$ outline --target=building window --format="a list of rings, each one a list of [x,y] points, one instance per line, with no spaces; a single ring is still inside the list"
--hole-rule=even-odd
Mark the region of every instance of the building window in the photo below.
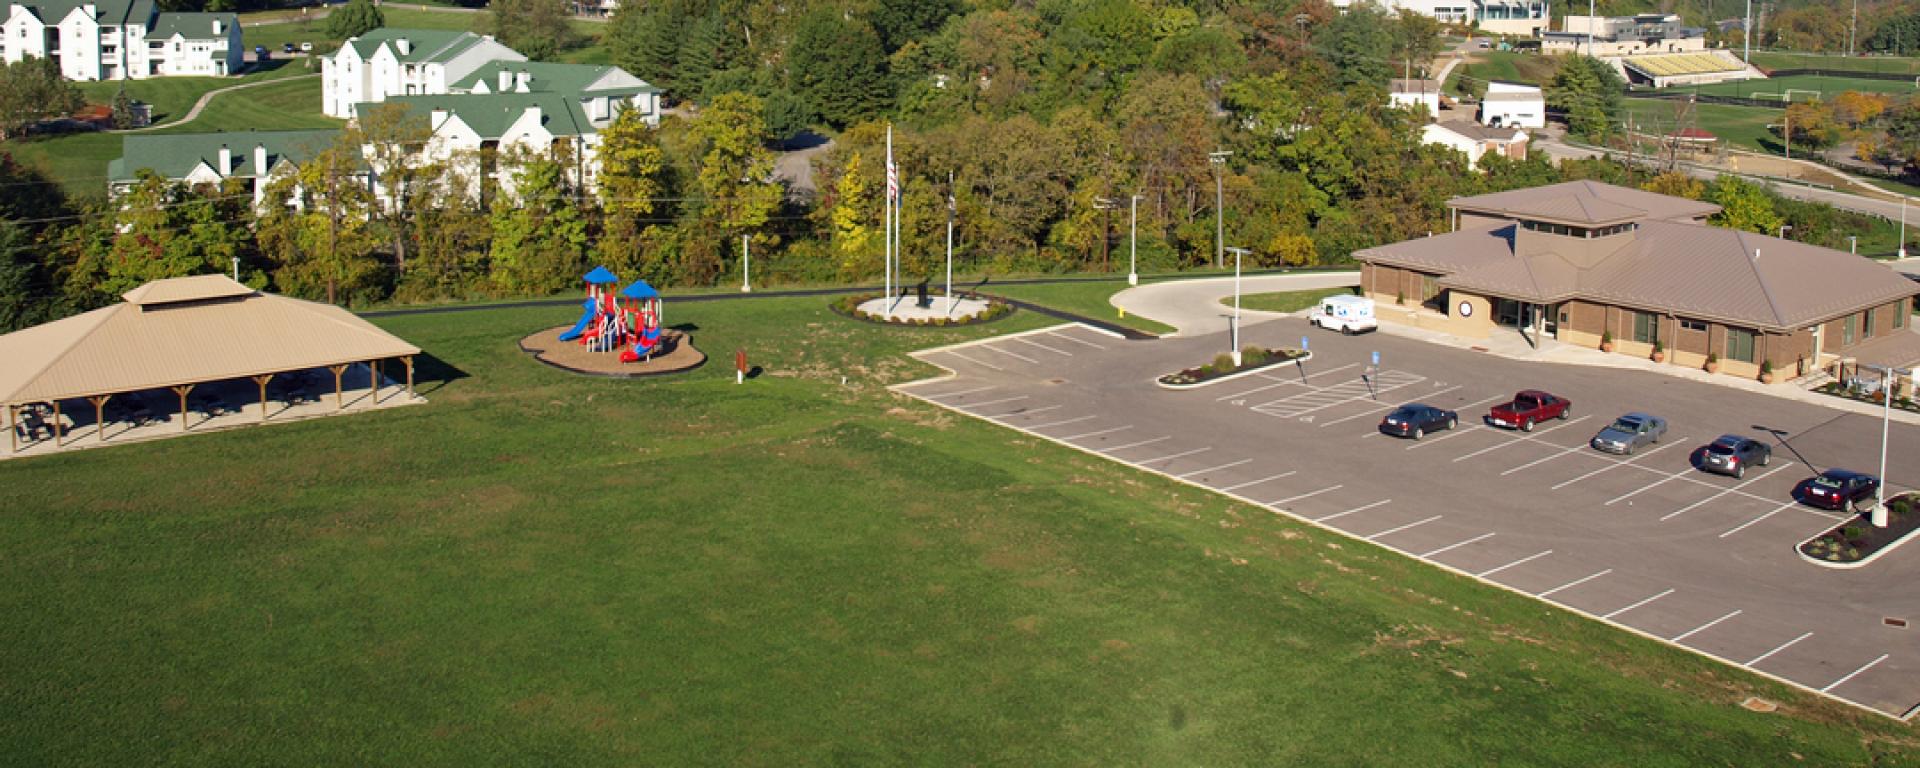
[[[1867,309],[1864,314],[1865,319],[1862,334],[1862,338],[1869,339],[1874,337],[1876,325],[1876,309]]]
[[[1660,338],[1659,331],[1659,315],[1645,312],[1636,312],[1634,319],[1634,341],[1641,343],[1651,344]]]
[[[1708,329],[1708,324],[1703,321],[1681,319],[1679,322],[1682,330],[1705,333]]]
[[[1842,346],[1849,346],[1853,344],[1855,340],[1856,325],[1855,324],[1856,318],[1852,315],[1848,315],[1843,322]]]
[[[1755,334],[1751,331],[1735,328],[1727,328],[1726,357],[1731,360],[1754,363],[1754,344]]]
[[[1895,305],[1892,326],[1896,330],[1905,328],[1906,310],[1905,301]]]

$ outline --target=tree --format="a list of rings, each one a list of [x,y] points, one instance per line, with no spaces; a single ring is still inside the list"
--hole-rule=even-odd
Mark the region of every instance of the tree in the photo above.
[[[431,136],[431,128],[417,113],[400,104],[390,103],[361,111],[358,119],[349,125],[340,141],[363,148],[378,200],[371,213],[383,225],[391,245],[396,273],[403,278],[408,268],[410,219],[420,209],[410,203],[423,202],[414,194],[416,186],[431,185],[444,170],[428,160],[420,150]]]
[[[340,304],[342,297],[376,299],[380,289],[380,265],[372,256],[379,241],[369,227],[375,202],[361,170],[364,163],[363,148],[346,135],[316,154],[297,170],[270,181],[257,227],[259,247],[275,264],[273,278],[282,290],[298,295],[324,297],[328,303]]]
[[[1561,65],[1546,90],[1548,105],[1566,113],[1570,130],[1590,140],[1599,140],[1617,122],[1624,107],[1625,84],[1620,75],[1604,62],[1589,56],[1575,55],[1563,57]]]
[[[1394,49],[1397,57],[1402,60],[1404,74],[1410,71],[1417,76],[1439,52],[1442,40],[1440,23],[1434,17],[1402,7],[1397,13],[1393,23]]]
[[[947,21],[948,17],[959,12],[959,4],[953,0],[879,0],[867,15],[885,48],[889,53],[900,49],[909,42],[939,30]]]
[[[832,244],[839,261],[839,274],[851,278],[862,278],[873,274],[872,262],[878,260],[878,247],[881,234],[877,215],[881,208],[877,184],[864,173],[861,153],[855,151],[844,163],[834,184],[830,220]]]
[[[643,248],[643,235],[652,225],[645,220],[660,207],[655,200],[665,192],[664,176],[666,171],[663,152],[652,129],[637,110],[628,108],[621,110],[609,127],[601,132],[599,183],[598,195],[604,213],[604,230],[598,246],[602,261],[616,269],[630,271],[639,262],[638,255]]]
[[[1707,189],[1706,200],[1720,206],[1722,210],[1710,219],[1713,224],[1727,228],[1772,235],[1777,233],[1783,221],[1776,212],[1770,195],[1764,189],[1729,174],[1718,177]]]
[[[1329,51],[1328,58],[1335,68],[1337,82],[1341,85],[1367,84],[1383,88],[1395,73],[1389,62],[1395,48],[1395,34],[1389,19],[1373,5],[1365,5],[1349,9],[1322,28],[1320,35]]]
[[[329,37],[342,40],[360,36],[385,25],[384,13],[370,0],[350,0],[346,5],[335,10],[327,17],[326,32]]]
[[[33,124],[46,119],[69,114],[84,106],[84,97],[75,85],[63,77],[56,62],[49,58],[27,57],[19,61],[0,63],[0,140],[14,138]]]
[[[490,29],[497,40],[536,61],[552,60],[560,51],[573,47],[576,37],[569,25],[570,13],[568,0],[494,0],[490,4],[491,16]]]
[[[1841,127],[1836,123],[1832,109],[1821,101],[1796,103],[1789,106],[1785,112],[1783,124],[1791,126],[1791,135],[1784,138],[1816,148],[1828,147],[1840,137]]]
[[[603,38],[603,46],[612,52],[615,64],[659,87],[675,98],[684,98],[692,94],[680,89],[678,68],[684,20],[674,12],[677,6],[672,4],[638,3],[624,3],[615,13]]]
[[[886,59],[878,35],[864,22],[846,19],[835,13],[822,11],[811,14],[800,22],[788,54],[788,79],[795,91],[805,99],[823,121],[835,127],[843,127],[881,110],[886,103],[890,92]]]
[[[11,220],[0,219],[0,333],[10,332],[36,323],[43,319],[48,302],[45,295],[49,288],[46,284],[41,266],[36,259],[31,233]]]
[[[1706,186],[1690,175],[1676,171],[1668,171],[1657,176],[1642,186],[1644,190],[1660,194],[1697,200],[1702,198],[1706,192]]]
[[[714,74],[727,69],[736,48],[728,34],[726,17],[717,13],[710,13],[683,27],[684,34],[678,41],[675,85],[687,97],[711,97],[709,83]]]
[[[495,204],[492,217],[492,282],[501,290],[512,293],[540,295],[553,294],[574,285],[585,270],[585,249],[588,242],[587,222],[566,179],[563,163],[554,159],[542,157],[510,160],[516,167],[512,204]]]
[[[696,182],[702,200],[698,220],[703,231],[712,235],[707,243],[731,243],[736,236],[759,229],[767,222],[782,200],[783,188],[773,179],[774,155],[764,146],[767,138],[761,116],[764,107],[760,100],[747,94],[733,93],[719,96],[695,120],[691,131],[702,147]],[[717,252],[709,252],[688,266],[687,278],[704,282],[718,276]]]
[[[123,130],[136,127],[136,118],[134,114],[134,102],[123,85],[116,92],[111,109],[112,122],[115,129]]]

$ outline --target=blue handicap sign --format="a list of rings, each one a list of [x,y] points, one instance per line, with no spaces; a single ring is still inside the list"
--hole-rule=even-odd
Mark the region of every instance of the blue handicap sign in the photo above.
[[[1380,355],[1377,351],[1373,351],[1371,355],[1371,360],[1373,365],[1377,367],[1380,363]]]
[[[1306,335],[1302,337],[1301,349],[1304,351],[1308,350],[1309,346],[1309,339]]]

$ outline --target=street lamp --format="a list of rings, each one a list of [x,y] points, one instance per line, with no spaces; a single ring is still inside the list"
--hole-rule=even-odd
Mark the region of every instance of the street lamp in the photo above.
[[[1137,204],[1144,196],[1134,193],[1130,198],[1130,261],[1129,282],[1130,286],[1138,286],[1137,261]]]
[[[1216,257],[1215,268],[1223,266],[1224,247],[1223,190],[1223,172],[1227,158],[1232,155],[1232,151],[1215,151],[1208,154],[1210,164],[1213,168],[1216,179]]]
[[[1224,250],[1232,252],[1235,256],[1234,295],[1234,312],[1230,321],[1231,355],[1234,366],[1238,368],[1242,363],[1242,357],[1241,346],[1239,342],[1239,332],[1241,317],[1241,264],[1243,255],[1249,252],[1249,249],[1237,247],[1225,247]]]
[[[1883,403],[1883,425],[1878,482],[1875,492],[1875,504],[1870,515],[1871,523],[1878,528],[1887,528],[1888,516],[1885,500],[1886,470],[1890,415],[1890,407],[1895,394],[1895,386],[1899,376],[1913,377],[1913,370],[1886,366],[1859,364],[1865,368],[1881,372],[1881,391]]]

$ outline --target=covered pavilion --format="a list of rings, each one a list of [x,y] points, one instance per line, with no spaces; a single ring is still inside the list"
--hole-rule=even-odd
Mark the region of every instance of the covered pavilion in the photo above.
[[[222,275],[204,275],[152,281],[124,294],[121,303],[0,336],[0,405],[6,406],[10,454],[20,454],[23,436],[32,444],[48,438],[58,448],[68,439],[60,410],[62,401],[84,400],[92,405],[96,441],[107,442],[107,406],[115,397],[163,389],[177,395],[180,433],[189,430],[189,396],[196,387],[245,378],[257,385],[260,423],[268,420],[268,385],[278,376],[324,369],[333,373],[334,410],[345,409],[341,377],[354,365],[365,364],[374,404],[379,404],[381,360],[399,360],[404,367],[407,401],[413,401],[414,357],[422,350],[339,307],[260,292]],[[35,413],[51,408],[51,425],[41,426]]]

